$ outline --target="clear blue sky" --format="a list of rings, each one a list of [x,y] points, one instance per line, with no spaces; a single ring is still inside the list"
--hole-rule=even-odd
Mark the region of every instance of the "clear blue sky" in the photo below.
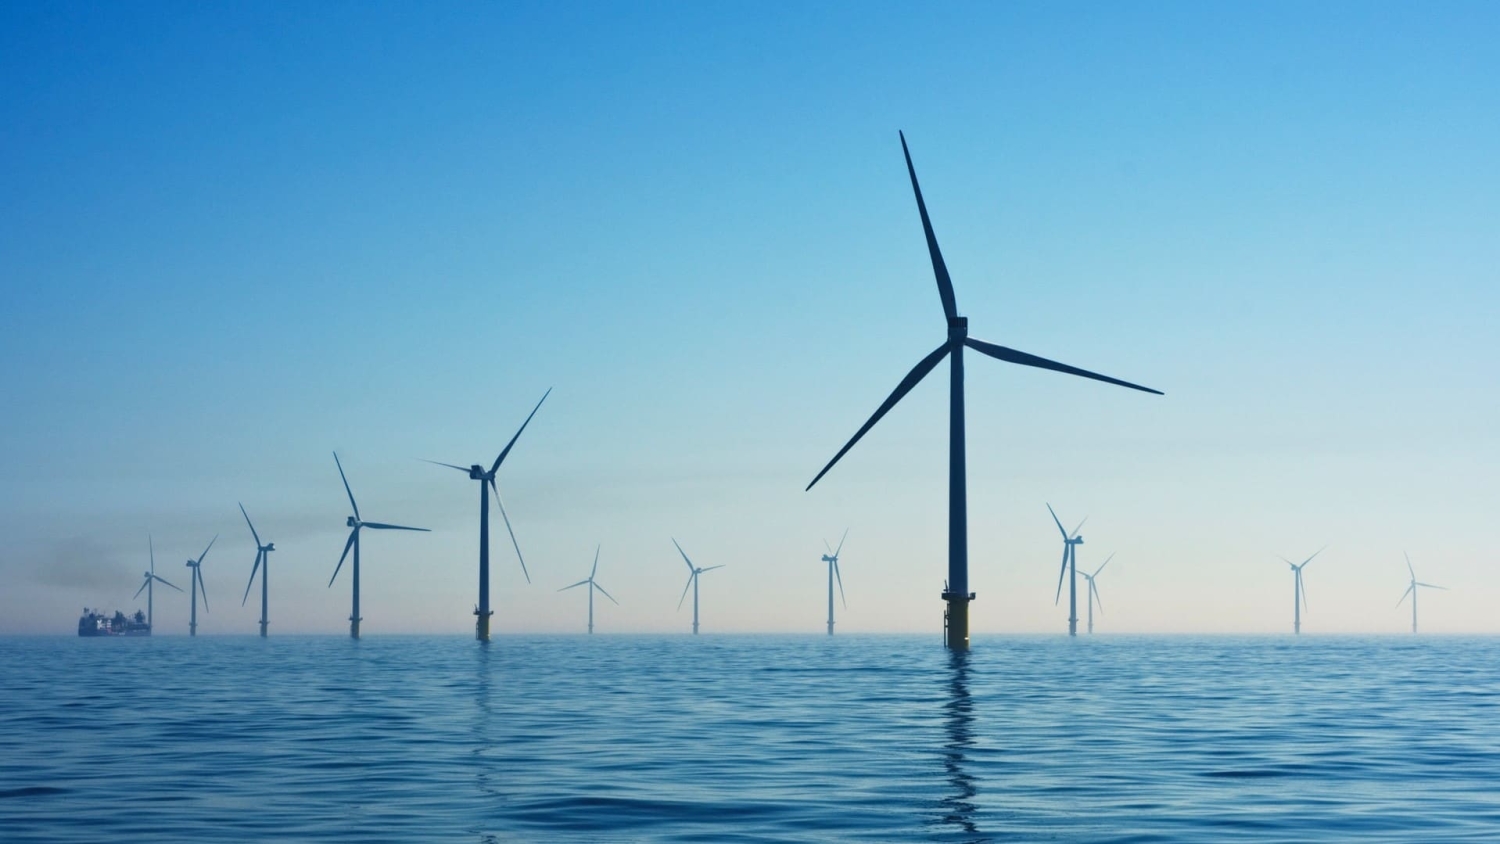
[[[1160,388],[1164,399],[968,357],[970,536],[976,632],[1061,631],[1066,611],[1051,605],[1060,546],[1044,501],[1070,521],[1090,515],[1081,565],[1119,553],[1101,579],[1104,631],[1278,631],[1290,628],[1291,576],[1277,559],[1331,546],[1308,570],[1308,632],[1404,630],[1405,549],[1424,578],[1453,588],[1422,597],[1425,630],[1495,633],[1500,571],[1487,530],[1500,503],[1500,56],[1495,3],[814,4],[365,4],[315,3],[6,4],[0,7],[0,520],[0,632],[68,632],[82,605],[130,608],[153,534],[160,573],[186,585],[182,561],[222,534],[203,567],[211,602],[205,633],[253,633],[256,607],[238,605],[255,551],[234,502],[274,541],[272,631],[341,631],[348,612],[348,581],[325,587],[344,540],[345,501],[329,451],[339,449],[365,517],[434,528],[431,534],[369,536],[364,553],[365,632],[471,630],[478,516],[472,481],[413,459],[489,463],[546,387],[556,389],[502,470],[501,482],[534,582],[526,586],[502,533],[494,537],[494,599],[498,632],[582,630],[584,595],[553,590],[583,577],[602,543],[599,579],[623,604],[597,607],[600,632],[687,630],[689,610],[673,611],[687,574],[669,536],[702,564],[705,631],[820,631],[825,609],[821,543],[846,528],[844,631],[938,631],[946,542],[946,381],[936,376],[916,390],[809,494],[801,489],[945,330],[896,134],[904,128],[973,335]],[[157,597],[161,632],[186,632],[186,600]]]

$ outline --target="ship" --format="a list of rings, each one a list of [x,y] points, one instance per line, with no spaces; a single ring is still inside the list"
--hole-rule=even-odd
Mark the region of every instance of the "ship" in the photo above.
[[[139,610],[132,616],[127,617],[124,613],[117,610],[111,615],[101,611],[85,608],[78,622],[78,636],[83,637],[106,636],[151,636],[151,625],[147,622],[145,613]]]

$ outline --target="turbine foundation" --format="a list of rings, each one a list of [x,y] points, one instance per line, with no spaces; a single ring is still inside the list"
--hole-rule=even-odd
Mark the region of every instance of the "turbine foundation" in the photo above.
[[[968,651],[970,642],[969,629],[969,604],[978,596],[972,592],[965,594],[946,592],[941,595],[946,604],[944,630],[946,647],[954,651]]]
[[[356,639],[360,638],[360,624],[362,619],[350,616],[350,634],[351,638]]]
[[[485,612],[475,609],[476,623],[476,640],[484,642],[488,642],[490,638],[490,617],[494,614],[493,611]]]

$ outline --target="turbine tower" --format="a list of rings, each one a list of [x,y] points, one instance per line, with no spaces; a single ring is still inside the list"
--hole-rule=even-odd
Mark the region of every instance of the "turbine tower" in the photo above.
[[[1071,535],[1065,530],[1053,509],[1046,504],[1064,540],[1064,548],[1055,604],[1060,600],[1060,592],[1064,576],[1071,571],[1073,575],[1069,578],[1070,596],[1069,635],[1076,636],[1077,619],[1076,606],[1076,546],[1084,543],[1084,539],[1078,533],[1087,518],[1080,522]]]
[[[154,595],[153,582],[159,582],[182,593],[182,590],[164,579],[154,574],[154,542],[148,534],[148,546],[150,553],[150,570],[144,573],[144,582],[133,598],[138,597],[142,589],[148,592],[148,628],[154,630]]]
[[[1414,571],[1410,563],[1409,554],[1404,553],[1411,578],[1410,586],[1398,601],[1397,608],[1404,601],[1407,595],[1411,595],[1412,603],[1412,630],[1413,634],[1417,633],[1417,587],[1433,588],[1447,591],[1446,587],[1416,581]]]
[[[560,589],[558,591],[564,591],[587,584],[589,588],[588,613],[588,632],[591,636],[594,632],[593,613],[593,592],[596,590],[618,605],[618,602],[596,583],[595,578],[597,571],[599,552],[599,547],[596,546],[596,555],[590,576],[586,579]]]
[[[828,563],[828,609],[827,632],[830,637],[834,632],[834,606],[833,595],[835,579],[837,578],[839,594],[846,610],[847,604],[844,594],[838,564],[840,552],[848,533],[847,527],[845,533],[836,549],[829,547],[825,539],[825,547],[831,552],[822,556],[821,560]]]
[[[201,562],[217,539],[217,534],[196,560],[190,559],[185,564],[191,571],[190,598],[191,596],[190,636],[196,636],[197,620],[197,598],[200,593],[203,599],[205,612],[209,611],[204,584],[201,575]]]
[[[457,465],[428,460],[423,461],[467,473],[470,479],[479,481],[481,493],[479,555],[479,599],[474,613],[476,617],[476,640],[489,642],[491,610],[489,592],[489,492],[493,490],[496,501],[520,561],[526,580],[530,582],[523,558],[503,505],[496,481],[496,473],[521,434],[550,392],[550,387],[520,428],[500,453],[488,471],[477,463],[466,468]]]
[[[969,604],[977,595],[969,590],[967,544],[963,359],[965,346],[1005,362],[1052,370],[1160,395],[1158,391],[969,337],[967,317],[958,315],[953,286],[938,246],[903,135],[901,141],[946,320],[947,336],[943,343],[916,364],[869,419],[811,482],[809,490],[842,456],[945,357],[950,358],[949,499],[948,576],[942,599],[946,602],[945,639],[949,649],[966,650],[969,645]]]
[[[254,582],[257,572],[261,573],[261,617],[259,622],[260,634],[262,638],[267,637],[268,619],[268,593],[269,553],[275,550],[274,543],[262,544],[241,502],[239,505],[250,529],[257,546],[257,554],[242,602],[242,607],[247,602],[249,591]]]
[[[1079,573],[1087,582],[1089,595],[1088,608],[1088,634],[1093,635],[1093,610],[1095,601],[1097,601],[1102,615],[1102,599],[1099,598],[1095,580],[1098,575],[1114,556],[1112,553],[1092,574],[1084,572]]]
[[[353,551],[352,570],[352,610],[349,618],[351,638],[359,639],[359,630],[362,619],[359,614],[360,582],[360,532],[362,528],[382,530],[398,530],[428,532],[428,529],[362,521],[355,501],[335,451],[334,456],[353,511],[352,515],[346,519],[346,525],[351,528],[351,533],[328,585],[331,587],[352,547]]]
[[[693,627],[692,631],[695,636],[699,633],[699,596],[698,583],[699,577],[702,573],[716,569],[725,567],[723,564],[704,568],[695,567],[675,539],[671,539],[690,570],[690,576],[679,603],[678,610],[680,610],[689,588],[691,588],[694,596]]]
[[[1326,545],[1300,564],[1293,563],[1284,557],[1279,557],[1290,566],[1294,574],[1294,634],[1300,634],[1300,613],[1306,607],[1305,590],[1302,574],[1302,569],[1324,550],[1328,547]]]

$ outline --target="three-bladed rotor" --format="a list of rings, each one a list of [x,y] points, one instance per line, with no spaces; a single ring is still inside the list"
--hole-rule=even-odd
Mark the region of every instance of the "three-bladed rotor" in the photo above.
[[[678,610],[680,610],[685,599],[686,594],[698,577],[705,572],[725,567],[723,564],[703,568],[697,567],[693,564],[676,540],[672,538],[673,543],[681,555],[690,571],[690,574],[681,597],[679,601]]]
[[[161,583],[180,592],[184,592],[181,589],[163,578],[154,574],[154,541],[148,534],[148,546],[150,557],[150,569],[143,573],[143,581],[141,586],[132,598],[137,597],[150,586],[153,581]]]
[[[198,593],[202,597],[205,611],[208,611],[208,603],[206,595],[206,590],[201,573],[201,564],[206,555],[216,541],[217,535],[215,536],[198,558],[189,560],[184,564],[192,570],[192,577]]]
[[[1049,503],[1047,507],[1064,540],[1064,546],[1058,584],[1055,599],[1055,605],[1060,602],[1060,593],[1064,578],[1067,571],[1070,555],[1075,547],[1084,543],[1084,539],[1079,532],[1088,517],[1084,517],[1075,528],[1071,534],[1064,528],[1057,515]]]
[[[358,507],[336,452],[333,452],[335,460],[353,512],[346,520],[346,526],[351,527],[351,532],[328,585],[330,588],[335,580],[350,550],[355,544],[359,531],[363,528],[382,530],[397,530],[423,532],[430,532],[429,529],[374,522],[363,521],[360,516]]]
[[[831,547],[825,538],[825,547],[829,550],[828,554],[823,555],[820,560],[830,564],[839,589],[840,599],[845,609],[847,609],[847,602],[844,594],[839,567],[839,555],[848,533],[847,527],[836,549]]]
[[[273,543],[262,543],[242,503],[238,503],[240,508],[254,539],[257,547],[257,551],[252,569],[242,601],[242,607],[246,604],[250,589],[254,582],[257,574],[261,569],[263,563],[268,567],[268,554],[276,549]]]

